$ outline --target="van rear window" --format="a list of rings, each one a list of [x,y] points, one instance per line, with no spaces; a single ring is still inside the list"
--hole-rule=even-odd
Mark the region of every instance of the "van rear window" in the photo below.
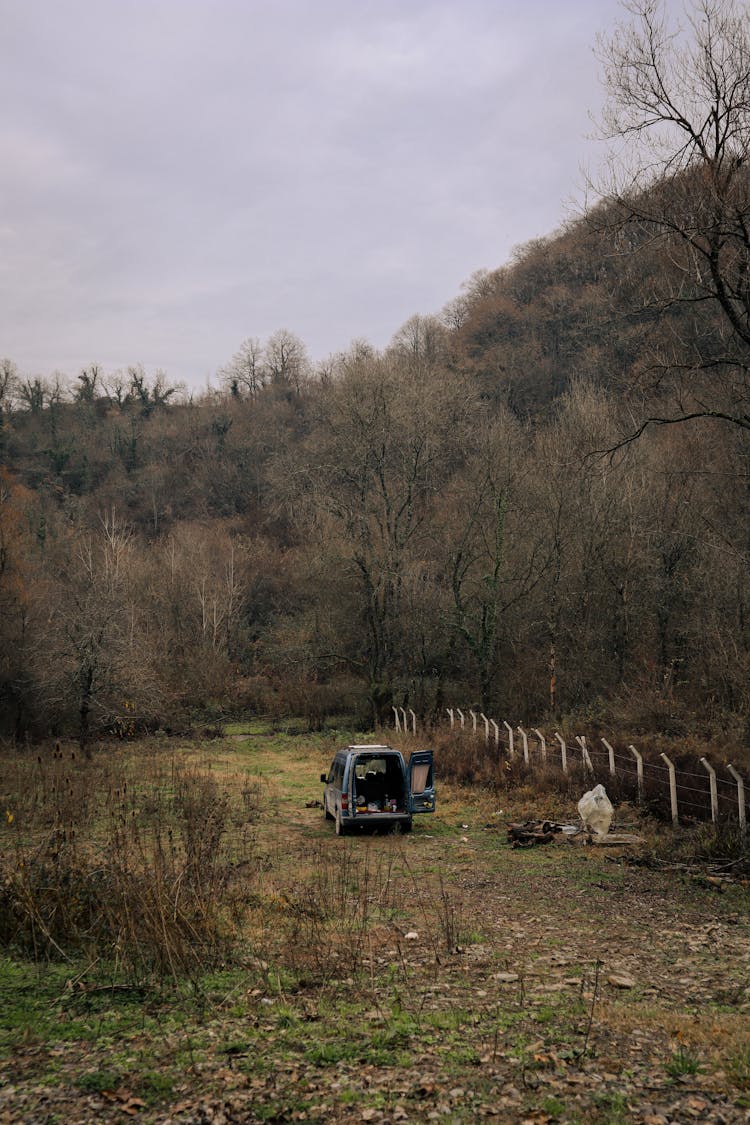
[[[385,758],[371,758],[358,758],[355,767],[355,774],[358,779],[364,779],[368,773],[374,772],[381,774],[386,774],[387,767]]]

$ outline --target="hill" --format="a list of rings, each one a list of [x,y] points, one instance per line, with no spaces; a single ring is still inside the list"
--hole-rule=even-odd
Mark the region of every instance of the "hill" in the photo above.
[[[474,277],[439,317],[413,317],[382,354],[361,342],[315,369],[291,332],[246,344],[223,371],[224,389],[189,397],[159,377],[151,386],[140,369],[108,374],[92,366],[70,384],[25,376],[3,365],[0,604],[4,623],[0,654],[0,694],[5,734],[78,732],[83,745],[96,732],[176,726],[231,709],[304,713],[314,726],[341,709],[370,721],[406,704],[427,718],[452,701],[535,720],[583,710],[629,728],[747,740],[750,711],[750,462],[745,431],[715,419],[648,430],[637,443],[627,442],[645,418],[688,411],[709,393],[742,403],[742,364],[727,359],[727,334],[717,305],[689,299],[675,246],[622,219],[614,204],[518,251],[509,266]]]

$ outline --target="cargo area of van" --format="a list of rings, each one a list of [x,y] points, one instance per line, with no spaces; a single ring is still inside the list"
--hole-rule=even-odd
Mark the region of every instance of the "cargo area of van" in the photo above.
[[[408,812],[408,796],[403,767],[398,757],[392,754],[386,755],[361,754],[355,761],[353,798],[357,814],[388,812]]]

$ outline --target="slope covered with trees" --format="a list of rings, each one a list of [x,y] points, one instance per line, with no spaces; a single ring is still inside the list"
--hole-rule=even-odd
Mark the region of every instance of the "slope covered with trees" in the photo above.
[[[380,718],[397,702],[428,717],[455,701],[531,721],[581,711],[639,728],[679,733],[691,726],[750,739],[750,466],[747,322],[750,311],[750,188],[744,162],[750,135],[746,24],[737,25],[734,5],[717,0],[696,16],[690,56],[674,63],[675,46],[649,2],[602,48],[609,62],[611,133],[639,141],[654,126],[667,154],[661,165],[623,162],[603,204],[559,233],[526,246],[501,270],[475,275],[439,316],[409,319],[382,354],[360,341],[320,366],[310,365],[303,343],[288,332],[245,342],[221,373],[221,389],[193,397],[134,368],[124,375],[90,367],[69,383],[29,376],[6,360],[0,372],[0,714],[6,736],[76,730],[84,744],[95,731],[168,726],[236,708],[307,714],[313,723],[341,709]],[[638,75],[664,80],[640,89]]]

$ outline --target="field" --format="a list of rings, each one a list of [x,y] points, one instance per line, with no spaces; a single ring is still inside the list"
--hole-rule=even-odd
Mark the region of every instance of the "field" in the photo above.
[[[630,863],[634,854],[557,841],[546,847],[513,850],[506,843],[505,823],[528,816],[574,819],[574,801],[521,789],[492,793],[442,784],[437,760],[438,812],[417,822],[412,834],[338,839],[315,803],[333,749],[350,736],[292,736],[255,724],[200,743],[164,738],[100,748],[91,761],[80,761],[71,747],[3,754],[0,787],[0,1122],[173,1122],[185,1125],[244,1122],[472,1122],[483,1118],[512,1122],[745,1122],[750,1118],[750,895],[741,881],[718,883],[691,871]],[[668,848],[671,829],[646,826],[649,847]],[[632,810],[622,808],[615,824],[642,830]]]

